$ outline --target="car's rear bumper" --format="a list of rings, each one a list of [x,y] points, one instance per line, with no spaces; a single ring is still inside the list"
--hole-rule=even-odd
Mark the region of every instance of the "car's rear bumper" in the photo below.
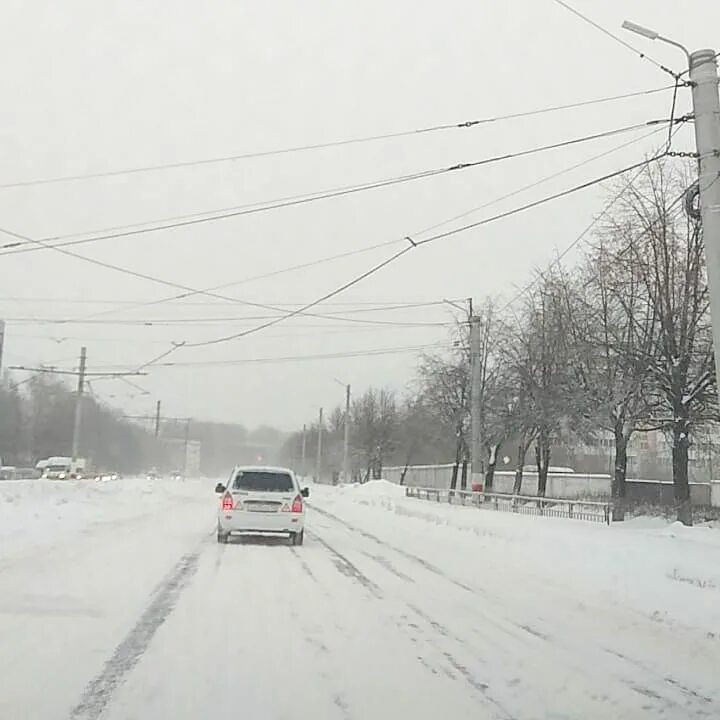
[[[239,532],[254,533],[274,533],[287,534],[301,531],[304,527],[304,514],[279,512],[271,513],[240,511],[233,510],[228,512],[222,511],[218,513],[218,521],[219,529],[225,533]]]

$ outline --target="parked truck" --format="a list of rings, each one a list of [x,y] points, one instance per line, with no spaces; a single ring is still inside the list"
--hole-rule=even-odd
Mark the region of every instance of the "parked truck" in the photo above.
[[[86,470],[86,460],[82,458],[78,458],[74,459],[66,456],[55,456],[37,462],[36,468],[42,470],[42,478],[59,480],[72,479],[78,479],[82,478]]]

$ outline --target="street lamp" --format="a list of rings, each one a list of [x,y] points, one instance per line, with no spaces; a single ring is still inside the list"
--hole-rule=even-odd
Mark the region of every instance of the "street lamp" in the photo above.
[[[345,404],[344,427],[343,465],[343,479],[347,484],[350,480],[349,449],[349,433],[350,409],[351,385],[344,383],[336,378],[334,378],[335,382],[345,387]]]
[[[660,35],[658,32],[632,22],[626,20],[623,22],[622,27],[627,30],[652,40],[658,40],[677,47],[683,51],[689,64],[690,66],[690,54],[686,47],[680,43]]]
[[[700,199],[700,215],[703,232],[710,300],[710,308],[716,371],[720,371],[720,185],[717,181],[720,176],[720,98],[718,94],[717,53],[711,49],[702,49],[690,52],[680,42],[661,36],[658,32],[625,20],[622,27],[648,39],[660,41],[678,48],[685,54],[688,65],[689,83],[691,87],[693,107],[693,121],[696,143],[696,155],[698,162],[698,180],[695,186]],[[677,83],[680,76],[675,74]]]

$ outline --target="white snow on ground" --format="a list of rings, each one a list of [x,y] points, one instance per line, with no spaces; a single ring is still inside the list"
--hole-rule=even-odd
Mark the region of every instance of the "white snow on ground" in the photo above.
[[[196,492],[198,483],[169,480],[148,480],[144,477],[102,481],[89,480],[57,481],[40,479],[34,480],[0,481],[0,548],[4,555],[16,548],[25,550],[30,545],[39,545],[57,542],[59,538],[81,532],[91,526],[157,512],[170,498],[183,497]]]
[[[100,487],[63,485],[0,490],[0,639],[0,718],[96,720],[298,719],[325,720],[470,719],[556,720],[720,718],[720,531],[705,528],[614,526],[512,515],[405,498],[402,488],[379,481],[360,486],[312,486],[305,546],[293,549],[278,541],[217,544],[212,533],[216,504],[212,481],[177,483],[136,480]]]

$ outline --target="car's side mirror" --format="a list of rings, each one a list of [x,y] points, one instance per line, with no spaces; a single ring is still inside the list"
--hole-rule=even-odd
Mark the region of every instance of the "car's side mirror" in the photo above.
[[[218,483],[215,488],[215,493],[220,494],[226,491],[226,486],[221,483]]]
[[[307,498],[309,497],[310,493],[310,491],[308,487],[305,487],[301,489],[301,493],[302,497]]]

